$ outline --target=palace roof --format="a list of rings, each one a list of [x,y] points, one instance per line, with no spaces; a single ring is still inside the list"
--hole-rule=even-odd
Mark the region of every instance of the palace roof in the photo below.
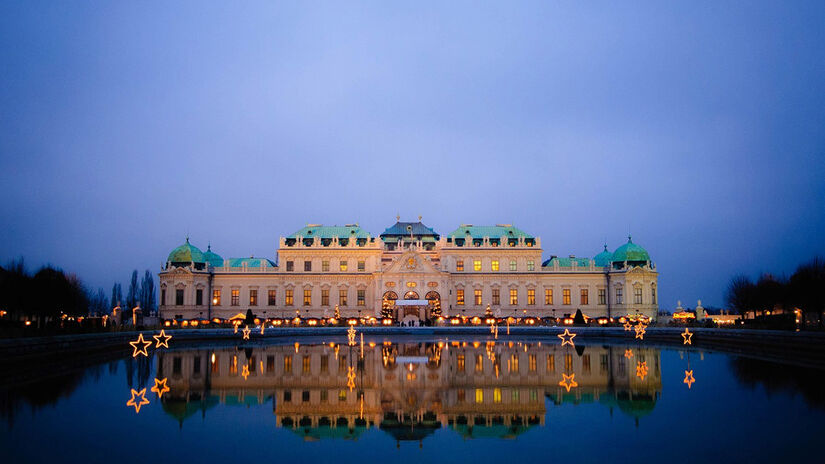
[[[214,267],[219,267],[223,266],[223,258],[216,253],[212,252],[211,247],[209,243],[207,251],[203,253],[204,259],[209,264]]]
[[[650,261],[650,257],[647,251],[640,246],[632,242],[632,238],[628,235],[628,242],[616,249],[612,255],[612,262],[616,263],[625,261],[632,262],[643,262]]]
[[[471,224],[463,224],[448,235],[457,238],[463,238],[469,233],[475,239],[482,239],[486,237],[493,239],[497,239],[503,236],[508,238],[533,238],[535,237],[517,228],[510,224],[498,224],[494,226],[475,226]]]
[[[176,248],[168,255],[167,262],[176,263],[205,263],[205,260],[203,252],[189,242],[189,238],[187,236],[185,243]]]
[[[404,222],[398,221],[392,226],[386,229],[380,236],[383,240],[388,237],[396,237],[400,236],[405,237],[409,237],[411,234],[416,237],[424,237],[429,236],[434,238],[437,240],[440,236],[431,228],[426,226],[421,222]]]
[[[350,238],[354,236],[357,238],[368,238],[369,234],[365,231],[357,224],[348,224],[344,226],[325,226],[321,224],[309,224],[285,238],[296,239],[299,235],[305,239],[317,237],[324,239],[330,239],[334,237],[343,238]]]
[[[574,261],[578,267],[589,267],[589,258],[565,257],[556,257],[554,256],[547,260],[542,263],[542,267],[553,267],[555,262],[558,262],[559,267],[572,267]]]
[[[250,257],[250,258],[228,258],[228,267],[233,267],[240,268],[245,266],[248,268],[275,267],[275,263],[269,259],[257,258]]]

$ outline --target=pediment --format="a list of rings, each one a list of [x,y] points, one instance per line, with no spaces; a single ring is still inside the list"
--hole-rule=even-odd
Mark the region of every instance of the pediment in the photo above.
[[[193,274],[189,268],[187,267],[176,267],[171,273],[174,275],[191,275]]]
[[[442,272],[435,268],[430,259],[426,256],[415,251],[407,251],[394,259],[390,266],[386,269],[385,273],[439,273]]]

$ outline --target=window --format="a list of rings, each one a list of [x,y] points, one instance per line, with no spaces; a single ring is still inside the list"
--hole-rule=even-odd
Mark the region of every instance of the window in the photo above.
[[[311,356],[305,355],[307,356],[303,356],[302,361],[302,373],[307,374],[309,374],[311,370]]]
[[[571,303],[571,293],[570,289],[563,289],[563,305],[570,305]]]
[[[348,268],[348,265],[346,260],[340,260],[339,263],[339,270],[342,272],[346,272]]]
[[[329,272],[330,268],[330,265],[329,260],[323,260],[322,263],[322,272]]]
[[[513,389],[511,393],[512,402],[514,403],[518,403],[519,401],[520,394],[518,389]]]
[[[519,358],[517,354],[512,354],[511,357],[509,364],[509,372],[514,373],[518,373],[519,369]]]
[[[483,373],[483,358],[481,354],[477,354],[479,355],[476,355],[475,366],[475,371],[479,373]]]
[[[462,403],[466,401],[466,393],[464,389],[460,389],[458,390],[457,391],[457,402]]]
[[[212,301],[213,305],[220,306],[221,304],[221,290],[213,290],[212,299]]]
[[[306,306],[310,306],[311,304],[311,289],[308,288],[303,290],[303,305]]]
[[[473,263],[473,267],[474,271],[481,271],[481,260],[474,260]]]
[[[456,302],[457,306],[463,306],[464,304],[464,289],[457,289],[456,292]]]
[[[285,392],[284,390],[283,401],[285,403],[289,403],[291,402],[292,394],[291,395],[292,392],[288,390],[286,390]]]
[[[638,286],[634,287],[634,304],[642,304],[642,290],[641,286]]]
[[[347,372],[347,361],[346,363],[347,358],[346,355],[342,355],[339,357],[338,364],[338,370],[339,374],[342,374]]]
[[[582,368],[584,372],[585,373],[590,374],[591,370],[591,358],[589,354],[584,354],[582,357]]]
[[[330,305],[329,300],[329,289],[322,289],[321,292],[321,305],[324,306],[328,306]]]
[[[464,372],[465,370],[465,355],[463,354],[459,354],[461,355],[457,355],[457,371],[460,372]]]
[[[589,305],[589,290],[587,289],[580,289],[580,305]]]
[[[603,373],[607,372],[608,364],[608,356],[603,354],[601,355],[600,356],[600,372]]]
[[[535,262],[532,260],[528,260],[527,263],[527,270],[530,271],[534,271],[535,269]]]
[[[502,397],[500,388],[494,388],[493,394],[494,402],[495,403],[501,403],[501,397]]]
[[[358,289],[357,292],[357,306],[365,306],[365,289]]]
[[[202,306],[203,304],[203,290],[201,289],[196,289],[196,305],[198,306]]]
[[[266,373],[274,373],[275,369],[275,356],[273,355],[268,355],[266,358]]]
[[[568,354],[564,355],[564,360],[565,372],[571,372],[573,368],[572,359],[572,355]]]
[[[499,271],[499,261],[497,260],[492,260],[491,266],[491,270],[494,271]]]
[[[474,292],[474,304],[477,306],[482,304],[482,290],[480,289],[475,289]]]
[[[545,305],[553,305],[553,289],[545,289]]]
[[[306,272],[310,272],[312,269],[312,262],[308,260],[305,260],[304,263],[304,271]]]
[[[249,305],[252,306],[257,306],[258,298],[258,293],[257,289],[250,289],[249,298]]]
[[[271,306],[275,306],[276,304],[277,298],[277,294],[276,290],[272,289],[268,290],[268,305]]]
[[[292,272],[294,269],[294,262],[290,260],[286,262],[286,271],[288,272]]]
[[[232,375],[237,375],[238,361],[237,355],[236,355],[234,356],[233,356],[230,362],[229,369],[229,374]]]
[[[165,305],[166,303],[166,289],[164,288],[165,289],[161,289],[160,305]]]
[[[283,369],[284,373],[291,373],[292,369],[292,356],[290,355],[285,355],[283,358]]]
[[[535,289],[527,289],[527,304],[530,305],[535,305],[536,302]]]
[[[657,304],[656,288],[654,285],[651,289],[651,297],[652,304]]]
[[[321,390],[320,393],[320,401],[323,403],[327,403],[328,401],[328,390]]]
[[[179,306],[184,304],[184,290],[182,289],[176,289],[175,298],[175,303],[178,307]]]
[[[492,291],[492,305],[500,305],[500,290],[497,288],[493,288]]]
[[[231,292],[231,305],[234,306],[238,306],[239,304],[239,289],[232,289]]]
[[[328,373],[329,359],[329,355],[322,355],[320,359],[320,372],[324,374]]]
[[[360,272],[364,272],[365,270],[365,261],[363,260],[359,260],[357,263],[357,270]]]
[[[219,360],[219,356],[213,353],[213,357],[211,365],[211,370],[212,374],[218,374],[220,370],[219,367],[220,365]]]
[[[517,270],[517,262],[514,260],[510,260],[509,267],[510,271],[513,272]]]
[[[605,305],[606,303],[606,293],[605,289],[598,289],[598,304],[601,305]]]
[[[623,291],[622,287],[617,287],[616,290],[616,303],[619,304],[623,304]]]
[[[530,372],[536,372],[537,368],[537,359],[535,354],[529,354],[528,357],[528,368]]]
[[[288,306],[292,306],[293,304],[293,291],[292,289],[289,289],[285,290],[285,305]]]
[[[200,374],[201,370],[201,360],[202,360],[200,356],[198,356],[193,359],[193,373],[196,374]]]
[[[302,390],[302,402],[309,402],[310,400],[310,393],[308,390],[304,390],[303,392]]]
[[[478,403],[483,403],[483,389],[476,389],[475,392],[475,402]]]
[[[509,293],[510,299],[510,305],[517,305],[518,303],[518,293],[517,289],[510,289]]]
[[[456,263],[456,271],[460,272],[464,271],[464,261],[462,260],[457,260]]]
[[[345,402],[347,398],[347,391],[345,390],[340,390],[338,396],[338,401],[341,402]]]
[[[554,373],[555,371],[555,362],[554,355],[552,354],[548,354],[547,358],[546,369],[548,373]]]
[[[346,289],[340,289],[339,292],[339,306],[347,306],[347,294],[348,290]]]

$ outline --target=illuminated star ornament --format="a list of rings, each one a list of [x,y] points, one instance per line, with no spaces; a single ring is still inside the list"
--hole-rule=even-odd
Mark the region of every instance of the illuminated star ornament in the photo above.
[[[562,346],[569,344],[570,346],[574,346],[573,339],[576,335],[577,334],[571,334],[568,329],[565,329],[563,333],[557,335],[562,341]]]
[[[686,370],[685,373],[685,378],[683,381],[683,383],[687,384],[688,388],[690,389],[695,380],[693,376],[693,370]]]
[[[356,332],[355,327],[351,325],[347,332],[348,341],[348,345],[353,347],[356,343],[355,339],[356,337]]]
[[[348,367],[347,378],[347,387],[348,385],[350,391],[352,391],[355,387],[355,380],[356,376],[354,367]]]
[[[129,342],[129,344],[133,346],[134,351],[133,352],[133,357],[136,357],[141,354],[148,357],[147,349],[151,344],[151,342],[144,339],[142,333],[141,333],[136,341]],[[142,344],[141,348],[137,347]]]
[[[634,327],[635,333],[635,338],[637,339],[641,339],[643,340],[646,329],[646,326],[640,322]]]
[[[625,331],[631,331],[633,326],[632,325],[629,320],[626,320],[625,324],[623,326]]]
[[[139,392],[131,388],[131,398],[126,402],[127,406],[132,406],[135,408],[135,412],[138,413],[142,405],[149,404],[149,401],[145,397],[146,387],[139,391]]]
[[[574,380],[575,374],[574,372],[568,376],[567,374],[562,374],[563,380],[559,382],[559,385],[566,388],[566,391],[569,392],[571,388],[577,387],[578,383]]]
[[[632,349],[626,349],[624,353],[624,357],[628,359],[634,356],[633,355]]]
[[[249,340],[249,338],[251,331],[248,326],[245,326],[245,327],[242,332],[243,332],[243,339],[245,340]]]
[[[245,381],[246,381],[250,373],[248,365],[244,365],[242,369],[242,375]]]
[[[159,335],[155,335],[152,337],[156,340],[156,344],[155,348],[166,347],[164,348],[169,348],[168,343],[168,342],[172,337],[173,336],[166,335],[164,330],[162,329]]]
[[[636,372],[636,376],[640,378],[642,381],[648,374],[649,370],[647,366],[646,361],[641,362],[637,363]]]
[[[154,381],[154,385],[151,389],[151,391],[157,393],[159,400],[162,396],[162,395],[170,390],[167,384],[167,378],[163,378],[162,380],[155,378]]]
[[[686,345],[691,345],[692,343],[691,339],[693,334],[689,332],[690,331],[686,328],[684,333],[680,334],[683,338],[683,344]]]

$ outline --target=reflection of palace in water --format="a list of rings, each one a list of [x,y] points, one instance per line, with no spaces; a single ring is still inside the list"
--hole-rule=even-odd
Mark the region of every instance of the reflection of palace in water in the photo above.
[[[341,345],[304,345],[181,351],[159,354],[158,377],[167,377],[171,391],[163,397],[163,408],[181,421],[216,405],[259,405],[272,398],[277,427],[288,427],[307,439],[332,437],[355,438],[368,427],[379,427],[399,440],[419,440],[441,427],[451,427],[467,438],[486,437],[513,437],[534,425],[543,425],[545,420],[545,397],[555,403],[600,403],[638,418],[652,411],[661,390],[660,353],[653,349],[636,349],[633,358],[626,358],[624,348],[593,346],[571,348],[538,343],[492,342],[451,342],[447,343],[388,343],[362,347]],[[573,375],[577,386],[567,389],[559,383],[565,379],[562,374]],[[637,376],[637,362],[646,362],[649,370],[643,379]]]

